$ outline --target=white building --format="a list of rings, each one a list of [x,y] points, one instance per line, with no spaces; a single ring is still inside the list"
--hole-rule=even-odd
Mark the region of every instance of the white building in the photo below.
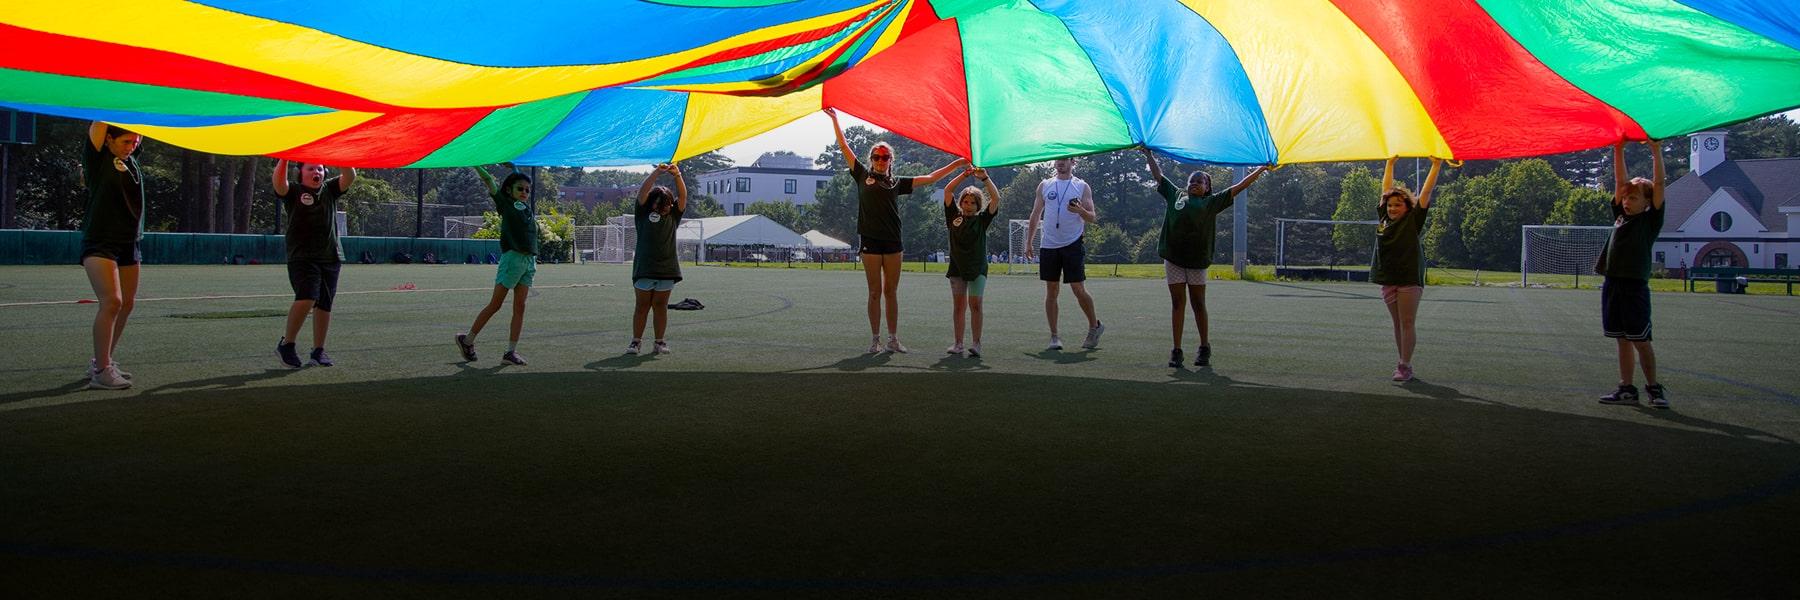
[[[765,153],[749,167],[737,167],[700,174],[696,177],[701,189],[692,191],[713,197],[726,211],[728,215],[743,215],[750,204],[761,201],[790,202],[797,205],[807,205],[815,202],[817,192],[822,189],[834,174],[833,170],[814,168],[812,160],[805,157]]]
[[[1793,268],[1800,257],[1800,158],[1725,160],[1726,131],[1707,131],[1690,134],[1690,172],[1666,186],[1665,224],[1655,246],[1653,260],[1674,271],[1699,266],[1766,268]]]

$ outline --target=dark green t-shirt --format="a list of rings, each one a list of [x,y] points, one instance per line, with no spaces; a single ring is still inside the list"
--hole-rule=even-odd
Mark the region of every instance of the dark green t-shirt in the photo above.
[[[988,259],[986,249],[987,233],[996,214],[992,209],[980,212],[972,216],[963,216],[955,206],[946,205],[945,214],[950,250],[950,259],[946,276],[971,281],[988,274]]]
[[[665,215],[651,212],[647,206],[639,205],[634,220],[637,235],[633,265],[633,280],[646,278],[678,281],[682,280],[677,247],[677,231],[682,215],[674,209]]]
[[[338,177],[333,177],[326,181],[322,188],[311,188],[295,183],[288,185],[288,193],[280,197],[287,215],[285,235],[288,262],[342,262],[343,256],[336,225],[337,201],[343,194]]]
[[[1188,194],[1185,189],[1177,187],[1165,177],[1158,180],[1157,192],[1165,201],[1165,214],[1158,246],[1159,256],[1174,265],[1189,269],[1203,269],[1211,266],[1214,253],[1218,214],[1232,205],[1234,199],[1229,188],[1204,197],[1195,197]]]
[[[134,155],[119,159],[107,148],[95,148],[85,137],[82,142],[84,150],[84,175],[88,198],[82,229],[84,242],[131,243],[141,240],[144,221],[144,188],[138,162]]]
[[[1652,271],[1652,256],[1653,246],[1664,224],[1664,210],[1652,207],[1634,216],[1625,215],[1621,204],[1616,202],[1612,205],[1615,218],[1614,229],[1605,247],[1598,257],[1596,272],[1607,277],[1648,280]]]
[[[1428,221],[1428,207],[1413,207],[1399,220],[1388,219],[1384,203],[1378,203],[1378,216],[1376,250],[1371,267],[1370,282],[1384,285],[1425,286],[1425,273],[1422,255],[1422,237]]]
[[[855,161],[850,172],[859,196],[858,233],[860,237],[893,242],[902,242],[901,223],[898,207],[899,196],[912,194],[914,182],[912,177],[896,177],[874,174],[859,161]]]
[[[500,246],[503,251],[513,251],[533,255],[537,253],[539,240],[536,220],[527,202],[507,197],[503,189],[491,196],[500,219]]]

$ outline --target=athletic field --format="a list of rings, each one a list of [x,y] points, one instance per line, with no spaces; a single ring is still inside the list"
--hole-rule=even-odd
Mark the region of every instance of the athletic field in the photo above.
[[[628,265],[542,265],[520,349],[530,366],[501,368],[507,311],[480,336],[482,361],[463,365],[450,342],[487,299],[493,266],[345,266],[329,347],[338,367],[280,369],[273,350],[290,297],[283,266],[150,266],[118,359],[140,384],[127,392],[81,391],[94,306],[78,267],[0,267],[0,597],[632,597],[1200,597],[1204,596],[1793,597],[1800,592],[1800,298],[1655,293],[1655,344],[1674,410],[1602,406],[1593,401],[1615,383],[1614,344],[1600,335],[1597,291],[1438,286],[1428,290],[1419,316],[1418,383],[1394,385],[1391,329],[1375,285],[1218,281],[1209,289],[1215,366],[1170,370],[1167,289],[1156,279],[1098,278],[1089,282],[1108,330],[1096,352],[1076,349],[1084,324],[1071,295],[1063,294],[1064,353],[1046,353],[1041,284],[1030,276],[997,277],[989,284],[984,359],[949,358],[948,287],[941,273],[906,273],[901,288],[906,355],[868,355],[862,274],[830,270],[688,267],[673,297],[704,301],[705,311],[671,312],[670,357],[622,357],[629,326]]]

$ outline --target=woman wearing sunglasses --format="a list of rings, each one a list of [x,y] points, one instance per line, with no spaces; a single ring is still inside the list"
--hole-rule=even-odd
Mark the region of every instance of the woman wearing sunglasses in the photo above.
[[[896,159],[893,148],[885,142],[876,144],[870,151],[866,167],[847,142],[834,109],[827,108],[823,111],[831,118],[840,149],[849,165],[859,199],[858,220],[859,247],[868,289],[867,312],[872,338],[868,353],[875,354],[883,350],[880,338],[881,315],[884,299],[888,336],[886,351],[897,353],[908,352],[897,338],[897,290],[903,255],[900,217],[898,208],[899,196],[911,194],[917,187],[927,187],[967,164],[967,159],[958,159],[928,175],[916,177],[896,177],[891,170]]]

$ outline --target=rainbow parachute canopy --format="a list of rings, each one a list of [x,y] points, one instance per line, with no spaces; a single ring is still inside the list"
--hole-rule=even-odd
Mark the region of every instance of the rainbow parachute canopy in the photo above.
[[[1619,140],[1670,137],[1800,106],[1800,14],[1789,0],[719,0],[476,2],[465,0],[235,0],[171,1],[13,0],[0,7],[0,106],[113,122],[180,146],[224,154],[257,154],[362,167],[446,167],[509,161],[532,165],[620,165],[670,161],[705,153],[830,106],[991,167],[1145,145],[1180,159],[1229,164],[1287,163],[1420,156],[1471,159],[1518,157],[1592,148]]]

